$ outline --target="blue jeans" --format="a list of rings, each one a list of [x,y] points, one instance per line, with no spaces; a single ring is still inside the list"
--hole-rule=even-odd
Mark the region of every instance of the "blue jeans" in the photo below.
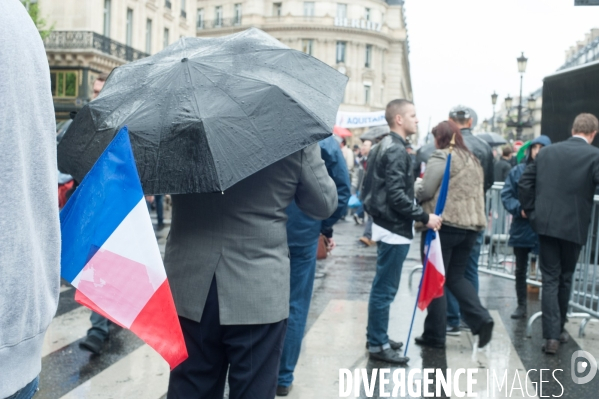
[[[288,387],[293,381],[293,373],[300,354],[302,340],[304,335],[313,289],[316,266],[316,255],[318,239],[308,246],[294,247],[290,247],[290,309],[285,339],[279,368],[278,385]]]
[[[388,329],[390,306],[394,299],[398,290],[403,264],[409,251],[410,244],[394,245],[381,242],[377,242],[377,259],[376,272],[371,289],[368,308],[368,316],[367,337],[370,352],[378,352],[389,347],[389,338],[387,333]]]
[[[482,244],[484,237],[484,230],[478,233],[476,242],[470,254],[468,264],[464,273],[464,277],[473,285],[477,293],[479,289],[478,272],[478,263]],[[460,310],[458,302],[454,295],[445,287],[445,292],[447,303],[447,326],[452,327],[457,327],[460,323]]]
[[[92,311],[92,313],[90,316],[90,320],[92,327],[88,330],[87,335],[92,337],[92,335],[97,337],[103,341],[109,338],[109,325],[110,321],[106,318]]]
[[[164,196],[162,195],[155,195],[154,197],[158,224],[161,225],[163,224],[163,200]]]
[[[31,399],[37,391],[38,389],[39,380],[39,376],[32,381],[23,388],[18,391],[6,399]]]

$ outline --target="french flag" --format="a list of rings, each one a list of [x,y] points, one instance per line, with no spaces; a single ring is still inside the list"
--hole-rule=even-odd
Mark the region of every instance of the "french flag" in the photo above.
[[[435,231],[428,229],[425,240],[425,258],[423,266],[424,268],[417,303],[419,308],[422,310],[426,309],[433,299],[444,296],[445,270],[442,255],[439,235]],[[435,215],[442,215],[445,206],[449,184],[451,167],[451,159],[452,155],[450,149],[447,160],[438,198],[435,209]]]
[[[169,364],[172,369],[186,359],[188,355],[171,292],[145,200],[132,151],[127,128],[123,127],[118,133],[96,162],[61,212],[62,251],[61,276],[76,288],[75,300],[124,328],[129,329],[159,353]]]
[[[418,308],[422,310],[426,309],[433,299],[442,297],[444,293],[445,271],[442,255],[439,235],[430,229],[426,236],[425,248],[426,258],[420,291],[418,299]]]

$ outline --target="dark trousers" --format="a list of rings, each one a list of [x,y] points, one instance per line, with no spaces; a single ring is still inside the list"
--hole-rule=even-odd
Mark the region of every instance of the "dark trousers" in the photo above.
[[[287,323],[286,319],[277,323],[249,325],[220,325],[216,280],[213,279],[200,323],[179,316],[184,336],[189,358],[173,370],[170,375],[167,399],[222,399],[224,395],[225,382],[228,370],[229,399],[267,399],[275,397],[280,356],[281,356]]]
[[[526,282],[528,267],[528,261],[529,255],[533,248],[525,247],[514,247],[513,249],[515,256],[516,260],[515,281],[515,285],[517,297],[518,306],[527,306],[527,289]]]
[[[566,320],[566,316],[568,308],[568,303],[570,298],[572,278],[581,249],[581,245],[568,241],[547,236],[539,235],[540,247],[540,254],[539,258],[543,281],[542,304],[542,314],[543,338],[558,340]]]
[[[471,282],[466,279],[464,275],[469,262],[470,254],[479,234],[475,231],[443,226],[439,232],[446,279],[445,285],[453,293],[459,304],[462,317],[467,325],[471,328],[473,334],[477,334],[482,324],[491,318],[489,312],[482,306],[475,288]],[[445,344],[447,315],[447,304],[445,295],[433,300],[427,308],[428,313],[425,321],[423,337],[432,342]]]

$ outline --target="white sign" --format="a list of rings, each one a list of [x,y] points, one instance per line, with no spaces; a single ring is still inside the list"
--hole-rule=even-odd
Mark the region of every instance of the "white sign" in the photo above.
[[[386,125],[387,123],[385,119],[385,111],[379,111],[375,112],[337,112],[336,125],[346,128],[355,128],[377,126]]]

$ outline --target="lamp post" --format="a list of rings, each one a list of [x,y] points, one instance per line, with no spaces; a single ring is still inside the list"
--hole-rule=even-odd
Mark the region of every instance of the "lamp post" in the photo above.
[[[494,92],[491,96],[492,103],[493,107],[493,116],[491,122],[491,131],[494,132],[495,132],[495,107],[497,100],[498,96],[495,91]]]
[[[512,98],[508,96],[505,100],[506,108],[508,111],[508,122],[505,124],[510,127],[516,127],[516,136],[517,140],[522,140],[522,131],[524,127],[532,127],[531,121],[526,122],[522,122],[522,101],[523,79],[523,74],[525,73],[528,59],[522,53],[520,57],[517,58],[518,68],[520,75],[521,80],[520,85],[520,94],[518,108],[517,120],[514,123],[509,116],[509,111],[511,108],[512,102]],[[531,104],[529,102],[529,109]],[[534,102],[532,105],[534,106]]]

